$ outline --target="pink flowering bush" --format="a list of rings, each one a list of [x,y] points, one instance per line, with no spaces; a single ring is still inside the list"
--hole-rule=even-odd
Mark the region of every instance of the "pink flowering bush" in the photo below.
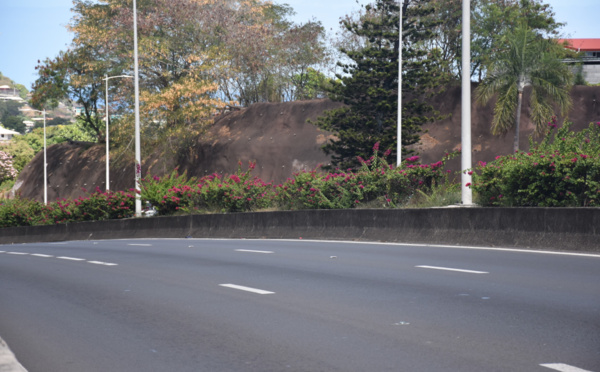
[[[485,164],[479,164],[475,169],[472,188],[478,194],[478,204],[493,206],[539,206],[543,207],[562,206],[600,206],[600,122],[590,124],[589,128],[577,133],[570,131],[570,122],[558,129],[554,118],[549,124],[547,136],[538,144],[530,143],[530,151],[497,157],[495,161]]]
[[[43,224],[41,221],[43,220],[42,214],[44,207],[43,203],[27,199],[19,198],[14,199],[0,199],[0,227],[27,226]]]
[[[0,151],[0,184],[7,180],[11,180],[16,178],[18,173],[16,169],[14,168],[12,158],[9,154],[3,151]]]
[[[272,204],[274,191],[272,185],[264,182],[256,177],[252,177],[251,172],[256,164],[251,162],[247,171],[242,171],[241,164],[235,174],[224,176],[215,173],[198,179],[172,175],[162,180],[155,177],[147,177],[146,182],[142,182],[142,198],[151,202],[158,210],[160,214],[215,212],[236,212],[249,211],[267,208]],[[154,190],[162,190],[163,192],[155,194]]]
[[[20,198],[4,200],[0,203],[0,227],[41,225],[54,224],[82,221],[89,221],[113,219],[132,217],[134,213],[134,198],[132,194],[123,192],[103,192],[97,187],[96,191],[85,196],[72,200],[63,199],[51,202],[46,205],[40,202],[28,199]]]
[[[278,207],[284,209],[320,209],[351,208],[360,207],[364,205],[372,207],[395,207],[404,203],[418,191],[429,192],[433,186],[447,181],[446,176],[442,170],[445,160],[431,164],[418,164],[419,157],[415,156],[405,160],[401,167],[397,168],[387,163],[386,158],[391,153],[387,150],[382,156],[376,143],[373,149],[373,156],[366,160],[359,157],[361,167],[355,171],[349,170],[330,173],[323,175],[314,170],[310,172],[299,172],[282,184],[277,186],[275,199]]]

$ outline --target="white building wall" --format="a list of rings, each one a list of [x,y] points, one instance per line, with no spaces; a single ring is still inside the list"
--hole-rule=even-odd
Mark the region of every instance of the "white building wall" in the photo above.
[[[600,64],[585,64],[587,65],[583,65],[583,70],[582,70],[585,81],[590,84],[599,84],[600,82]]]

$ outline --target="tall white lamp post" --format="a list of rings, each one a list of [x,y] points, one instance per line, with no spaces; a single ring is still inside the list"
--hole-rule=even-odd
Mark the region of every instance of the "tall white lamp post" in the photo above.
[[[109,191],[110,187],[110,173],[109,171],[110,167],[109,162],[110,164],[109,156],[110,158],[109,149],[109,107],[108,84],[108,80],[115,78],[131,78],[134,76],[126,75],[121,75],[108,77],[106,74],[103,79],[106,83],[106,94],[105,105],[106,113],[105,117],[106,127],[106,191]]]
[[[398,51],[399,55],[398,66],[398,95],[397,130],[397,166],[400,166],[402,157],[402,44],[402,32],[403,34],[402,19],[403,14],[402,7],[402,0],[399,0],[399,44]]]
[[[141,161],[140,138],[140,128],[139,105],[139,82],[138,59],[137,25],[137,15],[136,0],[133,0],[133,17],[134,39],[134,74],[135,96],[135,217],[141,217],[141,189],[140,185],[141,175]]]
[[[468,174],[468,170],[472,167],[471,150],[471,88],[470,77],[471,73],[470,66],[471,59],[470,54],[470,0],[462,0],[462,7],[462,86],[461,109],[461,140],[462,144],[461,157],[461,188],[462,204],[468,206],[472,205],[472,189],[467,185],[471,183],[471,175]]]
[[[43,154],[44,160],[43,158],[44,163],[43,167],[44,173],[44,204],[47,205],[47,160],[46,147],[47,149],[46,140],[46,113],[45,109],[43,110],[27,109],[20,109],[20,111],[31,111],[41,113],[43,114]]]

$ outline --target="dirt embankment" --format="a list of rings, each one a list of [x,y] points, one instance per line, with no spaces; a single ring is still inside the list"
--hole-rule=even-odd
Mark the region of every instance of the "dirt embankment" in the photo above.
[[[194,141],[192,146],[175,157],[153,155],[143,161],[143,171],[159,176],[170,172],[177,166],[190,175],[200,177],[214,172],[224,174],[233,173],[237,168],[240,160],[246,168],[248,161],[257,161],[255,175],[266,181],[282,182],[294,172],[304,169],[312,169],[320,164],[327,164],[330,158],[322,152],[321,147],[332,135],[307,123],[307,119],[315,119],[325,111],[341,106],[325,99],[284,103],[260,103],[244,109],[219,116],[208,133]],[[84,194],[82,188],[93,191],[96,187],[105,190],[105,144],[97,145],[66,143],[48,147],[48,199],[76,197]],[[415,147],[425,163],[439,161],[446,152],[461,148],[461,92],[460,87],[452,87],[431,101],[441,114],[451,114],[443,120],[425,125],[421,143]],[[472,162],[493,160],[495,156],[512,152],[512,133],[505,136],[493,136],[490,132],[492,105],[483,106],[472,104]],[[572,89],[573,107],[568,116],[577,131],[584,128],[591,122],[600,121],[600,87],[587,87],[579,86]],[[41,151],[18,177],[18,191],[24,197],[43,200],[43,155]],[[134,187],[134,165],[122,167],[111,166],[111,190],[127,190]],[[527,114],[529,94],[526,90],[522,115],[521,138],[521,148],[528,149],[528,138],[533,132],[533,126]],[[456,158],[448,164],[451,169],[460,169],[460,159]]]

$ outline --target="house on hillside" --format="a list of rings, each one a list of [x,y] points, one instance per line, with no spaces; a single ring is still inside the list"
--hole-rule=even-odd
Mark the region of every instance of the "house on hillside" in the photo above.
[[[587,39],[563,39],[559,40],[559,43],[564,44],[566,48],[572,49],[572,50],[583,53],[580,59],[564,61],[568,63],[581,63],[583,76],[586,82],[590,84],[600,84],[600,39],[593,39],[589,38]]]
[[[1,126],[0,127],[0,143],[10,141],[14,135],[20,135],[20,133],[12,130],[7,129]]]
[[[21,102],[24,101],[19,95],[19,92],[13,87],[12,89],[10,86],[6,85],[0,85],[0,100],[4,100],[5,101],[9,100]]]
[[[26,132],[28,133],[34,128],[35,124],[33,121],[29,120],[26,120],[22,122],[25,124],[26,128]]]

